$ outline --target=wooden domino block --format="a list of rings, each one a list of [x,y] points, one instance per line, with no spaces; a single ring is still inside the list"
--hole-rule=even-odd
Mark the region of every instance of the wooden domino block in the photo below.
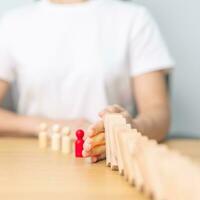
[[[127,152],[130,165],[128,176],[127,178],[130,184],[134,184],[139,190],[142,188],[143,180],[141,173],[141,171],[139,167],[138,162],[136,158],[138,151],[138,144],[139,146],[141,139],[142,141],[142,135],[134,129],[132,129],[128,135],[127,140],[127,144],[128,152]]]
[[[142,136],[141,133],[135,133],[134,139],[134,143],[133,141],[132,146],[129,147],[129,152],[130,150],[132,161],[133,159],[132,166],[132,171],[134,172],[133,177],[134,175],[134,181],[136,188],[140,191],[142,191],[144,184],[144,178],[142,173],[142,169],[143,167],[139,161],[140,161],[140,157],[142,148],[144,148],[144,147],[148,141],[147,137]]]
[[[195,163],[193,163],[188,157],[188,161],[186,160],[188,162],[185,166],[185,170],[184,174],[187,176],[182,177],[183,179],[179,181],[183,181],[181,182],[184,183],[187,188],[182,194],[186,200],[187,197],[190,197],[190,199],[197,200],[197,199],[199,200],[200,198],[200,166]],[[182,188],[180,189],[182,190],[186,187]]]
[[[132,151],[131,153],[128,147],[131,145],[128,143],[134,143],[135,138],[134,133],[136,132],[137,134],[136,130],[126,129],[128,130],[126,130],[120,134],[120,133],[118,134],[120,147],[121,149],[122,155],[122,159],[124,170],[124,174],[125,178],[130,184],[134,184],[135,182],[135,175],[134,162],[135,162],[132,156]]]
[[[118,156],[116,136],[115,129],[116,126],[119,125],[123,126],[128,129],[131,129],[131,126],[126,124],[126,120],[122,117],[120,117],[116,122],[116,124],[113,124],[111,132],[110,131],[111,141],[111,168],[113,170],[119,170],[119,161]]]
[[[133,130],[130,125],[126,124],[126,120],[119,114],[107,114],[104,119],[106,146],[106,153],[107,159],[106,164],[114,170],[119,169],[119,173],[124,176],[130,184],[134,184],[138,190],[143,190],[147,196],[151,197],[155,200],[189,200],[187,199],[196,200],[200,200],[200,192],[199,188],[200,182],[200,167],[195,164],[185,157],[175,152],[168,149],[166,145],[158,145],[156,141],[150,140],[146,137],[141,135],[137,130]]]
[[[114,137],[116,145],[116,151],[117,155],[118,167],[119,173],[120,175],[124,175],[124,166],[123,157],[122,150],[119,139],[119,135],[125,133],[123,132],[127,131],[127,127],[128,129],[130,128],[125,125],[127,124],[123,125],[117,124],[119,125],[116,125],[113,127]]]
[[[163,145],[161,146],[162,145],[159,146],[155,141],[151,140],[149,140],[146,144],[142,151],[142,149],[141,148],[141,153],[139,159],[140,166],[142,166],[141,169],[144,182],[144,191],[146,195],[150,197],[154,197],[155,200],[160,200],[164,199],[165,195],[164,186],[162,182],[161,181],[161,176],[162,176],[159,172],[158,168],[159,168],[160,161],[160,157],[165,155],[165,152],[167,152],[167,147]]]
[[[161,179],[162,177],[162,183],[164,184],[166,193],[166,199],[177,200],[185,200],[189,199],[196,200],[200,199],[200,193],[199,189],[200,181],[200,167],[194,163],[186,157],[182,155],[177,152],[171,151],[169,151],[168,154],[161,158],[160,169],[160,173],[162,174]]]
[[[104,118],[104,124],[105,132],[106,148],[106,166],[110,166],[111,164],[111,160],[110,156],[111,158],[110,142],[110,138],[109,134],[110,130],[110,126],[111,116],[107,114]]]
[[[114,142],[113,129],[113,125],[119,124],[123,124],[124,122],[124,121],[123,117],[119,114],[107,114],[104,118],[105,135],[106,143],[106,164],[107,166],[111,166],[113,170],[117,168],[117,161],[114,156],[111,155],[116,155],[116,151]],[[112,167],[111,165],[112,162]]]
[[[131,167],[132,163],[132,159],[130,149],[131,148],[134,141],[134,135],[132,133],[131,129],[127,131],[126,131],[124,135],[122,137],[122,142],[124,142],[123,147],[125,163],[125,172],[124,174],[125,178],[129,183],[133,184],[134,177],[133,174],[132,165]]]
[[[162,176],[160,176],[161,182],[162,183],[164,187],[164,191],[162,197],[164,194],[165,198],[169,198],[173,200],[173,199],[178,198],[177,193],[177,189],[176,189],[178,185],[176,185],[176,180],[175,180],[177,177],[175,173],[176,169],[179,166],[175,166],[177,161],[177,159],[179,156],[174,151],[172,154],[172,151],[168,151],[166,154],[162,154],[162,157],[159,158],[159,161],[157,173],[162,174]],[[159,199],[161,195],[160,191],[159,193],[159,197],[155,192],[155,199]],[[169,192],[173,194],[168,194]],[[157,156],[158,158],[158,155]]]
[[[125,125],[121,125],[117,124],[119,125],[115,125],[114,130],[114,136],[116,147],[116,151],[117,155],[115,156],[117,156],[118,166],[119,173],[120,175],[124,175],[124,168],[123,153],[122,147],[120,143],[120,134],[124,134],[127,131],[131,129],[131,126],[126,124]]]

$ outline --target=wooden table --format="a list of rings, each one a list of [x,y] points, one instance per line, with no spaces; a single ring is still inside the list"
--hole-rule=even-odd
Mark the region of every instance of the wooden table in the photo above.
[[[96,164],[89,164],[83,159],[75,159],[73,155],[69,156],[66,156],[59,153],[54,153],[49,150],[43,151],[38,148],[37,139],[24,139],[4,138],[0,138],[0,199],[3,200],[54,200],[63,200],[61,199],[70,200],[99,200],[97,199],[106,200],[123,200],[135,199],[138,200],[147,200],[147,198],[141,194],[133,187],[132,187],[116,172],[111,171],[110,168],[105,167],[105,163],[103,162]],[[200,141],[190,140],[176,140],[167,142],[168,145],[172,148],[177,149],[188,155],[193,159],[200,163]]]

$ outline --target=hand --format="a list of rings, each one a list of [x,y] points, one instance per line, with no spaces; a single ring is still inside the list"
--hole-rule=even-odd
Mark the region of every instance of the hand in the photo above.
[[[105,158],[106,147],[105,146],[105,133],[103,120],[101,120],[97,122],[97,123],[90,126],[87,133],[87,137],[84,144],[83,156],[86,157],[92,157],[92,162],[96,162]],[[127,123],[130,123],[132,127],[133,125],[132,118],[130,114],[123,108],[118,105],[112,105],[114,106],[109,106],[99,113],[99,116],[103,119],[104,115],[108,113],[118,113],[120,114],[126,119]]]
[[[132,126],[134,126],[133,122],[133,118],[132,117],[127,110],[120,106],[115,104],[116,105],[112,105],[107,107],[102,111],[99,114],[99,115],[102,119],[105,115],[105,114],[110,113],[118,113],[122,115],[126,120],[126,122]]]
[[[105,137],[104,124],[102,120],[101,120],[96,123],[92,125],[88,128],[87,135],[87,137],[84,144],[83,148],[83,156],[86,157],[92,157],[92,162],[96,162],[105,158],[106,147],[105,146]]]

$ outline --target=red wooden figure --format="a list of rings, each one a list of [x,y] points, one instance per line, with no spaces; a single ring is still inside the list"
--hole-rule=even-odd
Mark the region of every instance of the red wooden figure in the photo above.
[[[75,142],[75,156],[78,157],[84,157],[82,155],[84,140],[83,139],[84,135],[84,131],[82,130],[77,130],[76,133],[77,140]]]

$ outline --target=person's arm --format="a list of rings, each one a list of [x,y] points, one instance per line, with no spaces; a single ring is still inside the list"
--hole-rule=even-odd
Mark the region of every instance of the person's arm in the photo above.
[[[88,125],[89,127],[89,123],[88,121],[84,119],[66,120],[65,119],[61,120],[53,120],[46,118],[35,116],[35,117],[19,115],[13,112],[6,110],[1,107],[0,108],[0,136],[37,136],[40,124],[43,123],[47,123],[50,127],[54,124],[58,124],[61,126],[69,126],[74,130],[81,127],[81,128],[86,129]],[[9,88],[9,83],[5,81],[0,81],[0,103],[2,102]]]
[[[169,129],[170,121],[170,113],[169,102],[166,85],[164,72],[159,71],[155,72],[149,73],[133,78],[132,82],[134,95],[138,111],[138,115],[134,118],[123,108],[118,105],[109,106],[103,110],[100,114],[101,118],[107,113],[121,113],[132,126],[134,128],[138,129],[143,135],[147,135],[148,137],[159,141],[163,140],[167,133]],[[99,146],[105,146],[104,136],[104,130],[103,121],[100,121],[90,127],[88,131],[88,138],[85,143],[83,153],[85,157],[89,156],[94,157],[94,161],[96,161],[104,155],[105,155],[105,148]],[[99,141],[94,138],[100,138]],[[99,155],[95,156],[98,151]]]
[[[163,140],[169,130],[170,124],[170,110],[168,94],[164,72],[158,71],[159,72],[154,72],[140,76],[134,78],[133,80],[134,94],[138,111],[138,115],[133,119],[133,126],[137,128],[142,134],[146,135],[150,138],[159,141]]]
[[[0,108],[0,135],[7,135],[7,134],[11,135],[20,134],[24,134],[21,130],[22,121],[19,116],[16,115],[16,114],[6,110],[1,107]],[[2,103],[3,100],[9,88],[9,83],[5,81],[0,81],[0,102]],[[31,132],[33,131],[27,130],[27,132]]]

